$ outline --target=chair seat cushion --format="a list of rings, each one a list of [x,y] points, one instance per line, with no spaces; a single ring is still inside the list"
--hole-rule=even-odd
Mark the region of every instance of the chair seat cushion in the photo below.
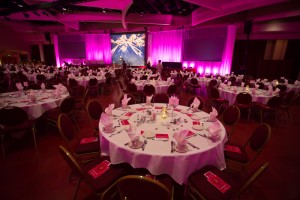
[[[126,174],[127,171],[128,170],[120,165],[110,165],[108,170],[98,177],[96,179],[92,177],[89,173],[89,170],[93,169],[96,166],[105,160],[109,160],[109,158],[107,157],[102,157],[98,159],[87,163],[84,165],[82,167],[83,172],[87,180],[87,182],[91,183],[91,187],[93,187],[95,191],[100,192],[102,192],[106,189],[117,180],[122,176]]]
[[[247,109],[251,108],[251,106],[253,105],[249,104],[235,103],[236,106],[240,108],[243,108]]]
[[[241,151],[239,152],[232,151],[226,150],[224,150],[225,159],[227,159],[235,161],[242,163],[247,163],[249,159],[247,154],[243,147],[240,145],[234,144],[230,144],[232,143],[228,142],[224,145],[227,146],[225,145],[236,147]]]
[[[75,149],[75,153],[78,154],[82,154],[94,152],[99,152],[100,154],[100,148],[99,141],[92,142],[88,143],[80,144],[80,139]]]
[[[6,133],[14,132],[18,131],[29,130],[33,127],[34,123],[35,122],[31,120],[27,120],[22,123],[17,125],[11,126],[7,126],[3,125],[1,126],[1,130],[2,130]]]
[[[47,112],[46,114],[47,120],[56,121],[57,121],[60,114],[61,114],[59,108],[54,108],[56,109],[52,109],[48,111]]]
[[[264,104],[260,103],[256,103],[255,106],[255,108],[266,111],[270,111],[274,110],[274,109]]]
[[[205,199],[210,200],[220,200],[231,199],[231,198],[235,193],[238,189],[239,183],[231,178],[220,170],[214,167],[210,166],[207,166],[193,173],[189,176],[189,184],[199,192]],[[228,184],[230,185],[230,189],[224,193],[220,191],[213,185],[209,182],[207,177],[203,174],[210,171],[211,172],[220,178]]]
[[[214,102],[221,103],[228,103],[229,101],[225,99],[221,98],[217,98],[219,99],[213,99]]]

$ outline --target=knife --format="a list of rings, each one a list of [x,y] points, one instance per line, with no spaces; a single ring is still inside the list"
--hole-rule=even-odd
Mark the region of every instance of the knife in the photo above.
[[[188,143],[189,145],[196,149],[200,149],[200,148],[189,142]]]
[[[147,143],[147,139],[145,139],[143,144],[142,147],[143,152]]]
[[[174,151],[174,145],[175,145],[173,140],[172,142],[171,140],[171,153],[175,152]]]

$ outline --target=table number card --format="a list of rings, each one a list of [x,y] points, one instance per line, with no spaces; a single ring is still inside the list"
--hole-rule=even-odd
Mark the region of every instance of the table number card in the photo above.
[[[83,138],[80,140],[80,144],[85,144],[98,141],[98,137],[86,137],[88,138]]]
[[[239,147],[230,145],[225,145],[224,150],[227,151],[238,153],[242,153]]]
[[[90,170],[89,169],[89,174],[95,179],[102,175],[104,173],[108,170],[111,163],[107,160],[102,161],[100,164],[99,164]]]
[[[121,123],[123,125],[130,125],[128,121],[129,120],[122,120]]]

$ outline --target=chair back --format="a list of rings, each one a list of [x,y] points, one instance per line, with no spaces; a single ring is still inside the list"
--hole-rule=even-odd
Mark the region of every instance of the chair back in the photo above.
[[[67,144],[74,139],[75,133],[75,129],[71,120],[68,115],[62,113],[62,114],[59,115],[58,120],[58,128],[60,133],[63,138],[67,143]]]
[[[295,96],[295,92],[296,91],[292,90],[287,93],[286,94],[284,98],[282,103],[285,105],[290,105],[292,102]]]
[[[153,98],[153,102],[156,103],[168,103],[169,101],[169,96],[167,94],[163,93],[157,93],[159,94],[155,94]]]
[[[198,80],[195,78],[191,78],[191,85],[198,85]]]
[[[89,86],[96,86],[98,82],[96,78],[91,78],[88,83]]]
[[[130,81],[127,85],[127,90],[130,92],[137,92],[137,87],[134,83],[130,83]]]
[[[70,168],[71,168],[73,174],[74,172],[75,174],[75,175],[80,177],[81,179],[83,176],[83,174],[82,169],[75,157],[65,148],[63,146],[59,146],[59,152]]]
[[[13,106],[8,106],[1,109],[0,110],[0,124],[2,125],[9,126],[13,126],[21,124],[27,120],[28,120],[28,115],[26,111],[21,108]]]
[[[274,96],[268,100],[267,105],[268,107],[276,109],[277,108],[281,105],[282,101],[282,97],[280,96]]]
[[[240,104],[244,104],[246,105],[251,103],[252,102],[252,98],[251,94],[250,94],[246,92],[243,92],[239,93],[236,97],[236,102]]]
[[[155,92],[155,87],[151,84],[146,84],[143,88],[143,92],[147,95],[145,96],[150,96],[154,94]]]
[[[177,85],[170,85],[167,90],[167,94],[170,96],[174,94],[176,94],[177,90]]]
[[[71,77],[68,81],[70,87],[73,87],[78,85],[76,80],[72,78]]]
[[[199,102],[200,100],[200,105],[198,107],[199,110],[202,110],[204,105],[204,100],[200,97],[192,96],[194,97],[191,97],[188,101],[187,106],[190,107],[190,106],[193,102],[195,98],[198,98]]]
[[[249,140],[249,145],[252,150],[256,152],[260,152],[264,147],[268,141],[271,135],[271,129],[269,125],[265,123],[264,123],[260,125],[256,127],[256,128],[252,134]]]
[[[117,181],[117,189],[121,197],[121,199],[138,200],[150,200],[157,199],[170,200],[172,199],[172,195],[168,188],[165,185],[158,181],[143,176],[133,175],[129,175],[121,178]]]
[[[60,112],[62,113],[66,113],[65,114],[71,113],[74,108],[76,104],[76,101],[74,97],[70,96],[66,98],[61,102],[60,108]]]
[[[44,82],[46,79],[45,75],[41,74],[37,74],[36,77],[37,81],[40,82]]]
[[[224,112],[222,118],[223,123],[226,125],[227,125],[231,126],[236,124],[240,118],[240,110],[237,106],[233,105],[228,107],[227,107]]]
[[[208,86],[211,87],[216,87],[218,82],[216,81],[218,80],[213,79],[211,81],[210,79]]]
[[[91,119],[95,120],[99,120],[101,115],[103,111],[103,109],[101,105],[97,100],[93,99],[89,100],[86,106],[86,109],[88,114]]]
[[[132,94],[128,93],[127,94],[127,98],[131,98],[128,103],[128,105],[131,105],[136,104],[136,100],[134,96]],[[122,101],[124,97],[124,95],[122,95],[120,99],[120,105],[122,105]]]
[[[214,87],[210,87],[212,88],[209,88],[210,97],[214,99],[216,99],[220,98],[220,95],[218,89]]]

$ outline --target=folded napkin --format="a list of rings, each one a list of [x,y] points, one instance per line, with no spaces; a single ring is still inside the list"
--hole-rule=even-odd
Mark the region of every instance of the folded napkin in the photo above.
[[[43,82],[41,85],[41,89],[44,90],[45,90],[45,84]]]
[[[198,107],[199,107],[201,102],[200,101],[199,99],[195,97],[193,101],[193,102],[190,107],[191,107],[193,112],[198,111]]]
[[[109,106],[105,109],[105,113],[108,115],[112,116],[112,112],[114,108],[114,104],[109,104]]]
[[[171,96],[169,99],[169,104],[170,106],[174,106],[175,107],[179,105],[179,99],[175,96]]]
[[[112,127],[113,123],[113,118],[109,115],[106,113],[104,111],[101,115],[100,119],[100,123],[105,127]]]
[[[122,103],[122,108],[126,109],[129,101],[132,99],[130,98],[128,98],[126,93],[125,95],[124,93],[124,96],[121,103]]]
[[[245,83],[243,81],[241,84],[241,87],[244,87],[245,85]]]
[[[21,83],[16,83],[16,86],[19,91],[23,90],[23,87]]]
[[[168,77],[167,80],[168,83],[172,82],[171,81],[171,77]]]
[[[257,81],[255,82],[260,82],[261,79],[259,78],[255,80]]]
[[[269,84],[268,89],[268,93],[272,93],[273,92],[273,88],[272,84]]]
[[[24,87],[28,87],[28,82],[25,82],[23,83]]]
[[[298,81],[297,79],[294,83],[294,85],[298,85]]]
[[[251,92],[254,96],[256,93],[257,88],[252,88],[251,91]]]
[[[235,93],[236,93],[238,89],[237,90],[237,86],[234,86],[233,89]]]
[[[151,102],[153,95],[149,96],[146,96],[146,105],[151,105]]]
[[[217,122],[213,123],[209,128],[208,126],[208,136],[213,139],[218,139],[220,135],[221,127],[220,129],[220,124]]]
[[[225,89],[226,85],[224,83],[220,83],[220,87],[223,89]]]
[[[219,75],[218,80],[221,80],[221,77]]]
[[[231,81],[228,81],[227,84],[229,86],[231,86]]]
[[[288,85],[288,80],[287,79],[283,80],[286,82],[283,84]]]
[[[279,94],[280,90],[279,88],[276,88],[274,92],[273,91],[273,95],[275,95]]]
[[[131,81],[131,83],[134,83],[134,85],[136,81],[135,78],[132,78]]]
[[[180,145],[185,146],[188,142],[186,139],[187,136],[189,132],[189,130],[184,130],[182,131],[176,132],[173,136],[178,145]]]
[[[216,121],[216,118],[218,114],[217,110],[213,107],[212,108],[212,112],[210,112],[210,121]]]

